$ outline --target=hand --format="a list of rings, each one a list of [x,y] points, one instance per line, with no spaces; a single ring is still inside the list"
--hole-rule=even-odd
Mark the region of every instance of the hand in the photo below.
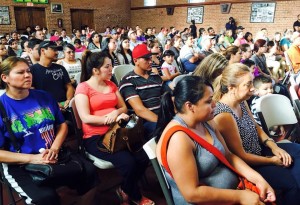
[[[44,159],[48,161],[57,161],[58,157],[59,150],[58,149],[54,149],[50,148],[52,149],[47,149],[42,152],[43,156]]]
[[[260,197],[261,201],[266,202],[275,202],[276,200],[275,192],[274,191],[272,187],[264,180],[260,180],[260,181],[256,183],[257,188],[260,190]]]
[[[39,153],[41,154],[33,154],[31,155],[29,163],[36,164],[53,164],[57,162],[57,160],[48,160],[45,158],[43,153]]]
[[[118,116],[118,112],[119,111],[115,110],[111,112],[106,115],[105,116],[105,120],[104,124],[107,125],[112,123],[115,122],[115,121]]]
[[[124,113],[121,114],[117,117],[116,122],[117,122],[122,119],[124,119],[126,121],[130,120],[129,119],[129,115],[128,115]]]
[[[281,166],[289,167],[292,163],[292,159],[290,155],[284,150],[280,148],[278,146],[272,149],[272,153],[282,161],[282,165]]]
[[[254,192],[253,192],[249,190],[241,190],[239,194],[240,199],[240,203],[238,204],[243,205],[263,205],[266,203],[263,203],[260,199],[259,195]]]
[[[68,108],[70,101],[71,100],[66,100],[63,107],[64,107],[64,109]]]

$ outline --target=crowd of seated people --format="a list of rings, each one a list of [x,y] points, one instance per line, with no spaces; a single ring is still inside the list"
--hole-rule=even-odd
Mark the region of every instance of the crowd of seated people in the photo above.
[[[237,169],[248,170],[252,173],[250,179],[262,187],[264,196],[260,198],[271,201],[275,199],[272,188],[281,190],[283,194],[281,201],[297,200],[300,195],[297,178],[294,173],[299,169],[291,164],[297,164],[298,148],[295,144],[289,145],[277,146],[250,120],[251,114],[244,103],[251,95],[255,94],[251,79],[262,76],[271,80],[272,87],[279,84],[285,76],[286,66],[284,52],[286,51],[292,63],[294,73],[298,73],[300,63],[299,58],[300,33],[287,29],[282,38],[280,32],[276,32],[273,39],[264,28],[258,31],[255,38],[241,26],[229,27],[224,31],[216,32],[212,27],[199,29],[199,36],[195,36],[193,26],[180,32],[173,26],[169,28],[163,27],[157,35],[155,27],[147,27],[144,32],[138,25],[134,28],[108,27],[103,34],[89,28],[75,29],[72,35],[68,36],[66,30],[54,30],[49,34],[48,29],[37,26],[33,29],[27,28],[22,37],[16,31],[1,37],[0,52],[0,63],[11,56],[21,57],[29,66],[32,77],[31,89],[44,90],[52,95],[64,117],[69,118],[66,114],[70,101],[74,96],[83,125],[83,143],[86,149],[98,158],[112,162],[124,178],[121,186],[116,190],[122,204],[154,204],[154,202],[141,194],[136,185],[148,166],[148,159],[143,151],[136,157],[127,152],[109,155],[98,150],[95,143],[108,129],[108,125],[121,118],[128,119],[128,114],[135,113],[144,120],[145,136],[148,141],[158,129],[160,136],[171,119],[160,119],[160,110],[164,92],[180,91],[172,81],[178,76],[189,73],[202,78],[188,76],[184,78],[186,83],[198,80],[202,87],[201,96],[194,100],[187,96],[176,104],[176,97],[180,99],[182,94],[175,95],[167,102],[174,104],[179,113],[172,119],[194,130],[180,120],[186,116],[193,116],[193,108],[200,112],[205,103],[200,102],[211,92],[212,88],[222,93],[213,100],[218,101],[215,122],[210,123],[212,116],[205,116],[188,119],[201,124],[198,131],[208,137],[207,141],[218,140],[229,160],[238,159]],[[192,184],[182,185],[179,172],[175,178],[168,176],[174,198],[187,203],[202,202],[202,198],[191,199],[183,189]],[[112,68],[122,64],[134,66],[134,70],[123,76],[118,88],[110,79],[112,75]],[[237,74],[234,84],[227,84],[220,79],[229,68],[250,77],[243,88],[237,89],[243,82]],[[257,130],[256,135],[250,139],[246,138],[254,133],[239,133],[239,116],[249,115],[247,119]],[[274,169],[276,174],[287,176],[289,185],[267,173]],[[274,157],[265,157],[259,142],[263,142],[273,151],[268,153]],[[176,175],[176,166],[182,162],[171,157],[170,162],[172,174]],[[200,148],[196,145],[191,145],[186,135],[183,141],[188,146],[184,153]],[[246,147],[248,140],[256,141],[255,147]],[[236,200],[234,198],[228,199],[220,193],[220,201]],[[110,107],[102,110],[101,106],[106,104],[105,100],[109,101]],[[201,174],[194,172],[198,181],[203,180]],[[234,136],[238,143],[232,143],[230,136]],[[74,81],[77,74],[81,75],[80,81]],[[214,105],[211,101],[209,110],[215,110]],[[235,127],[235,132],[229,132],[229,127]],[[232,177],[233,184],[225,188],[232,187],[236,180]],[[95,96],[99,97],[103,102],[95,100]],[[186,169],[200,169],[194,166]],[[224,123],[223,115],[229,123]],[[170,153],[175,148],[170,145]],[[206,80],[210,83],[202,82],[201,78]],[[225,141],[219,139],[222,134]],[[194,193],[200,186],[190,192]],[[252,200],[258,199],[249,195]],[[228,150],[233,153],[229,157]],[[218,90],[221,83],[222,89]],[[160,125],[160,120],[165,121]],[[108,95],[113,99],[107,99]],[[214,187],[214,183],[208,185]],[[245,162],[254,169],[247,166]],[[174,139],[176,143],[176,133]]]

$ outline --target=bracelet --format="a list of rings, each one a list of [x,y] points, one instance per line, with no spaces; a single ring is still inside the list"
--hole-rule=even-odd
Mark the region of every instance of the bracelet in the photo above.
[[[269,141],[273,141],[275,143],[274,139],[270,138],[267,138],[267,139],[263,141],[263,145],[267,147],[267,142]]]

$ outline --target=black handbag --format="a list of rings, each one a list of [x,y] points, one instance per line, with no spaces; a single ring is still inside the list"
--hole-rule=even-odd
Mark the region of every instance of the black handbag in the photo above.
[[[53,164],[27,164],[23,166],[26,171],[30,172],[30,175],[35,183],[40,184],[38,185],[44,184],[53,179],[68,177],[74,177],[78,176],[82,173],[83,169],[83,165],[81,156],[77,154],[72,152],[69,148],[64,147],[59,150],[58,159],[57,163]],[[20,146],[11,128],[11,124],[4,107],[0,100],[0,110],[3,122],[4,122],[9,134],[10,140],[16,151],[20,153]]]

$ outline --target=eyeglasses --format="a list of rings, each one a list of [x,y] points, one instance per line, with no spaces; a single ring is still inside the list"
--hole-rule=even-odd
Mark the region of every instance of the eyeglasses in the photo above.
[[[67,51],[66,53],[70,54],[73,53],[74,55],[75,51]]]

